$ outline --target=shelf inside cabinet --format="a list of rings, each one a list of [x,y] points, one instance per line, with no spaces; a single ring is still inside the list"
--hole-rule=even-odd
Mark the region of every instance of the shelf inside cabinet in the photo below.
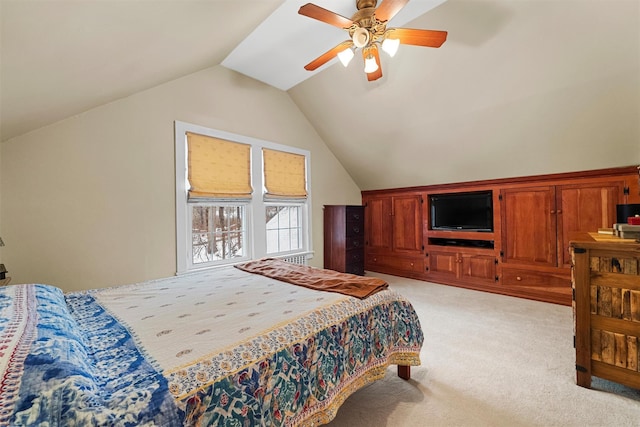
[[[429,237],[428,240],[428,245],[467,248],[487,249],[494,250],[495,245],[493,240],[466,239],[458,238],[433,238]]]
[[[495,240],[495,232],[468,231],[462,231],[428,230],[427,235],[428,238],[456,239],[479,240],[488,240],[492,241]]]

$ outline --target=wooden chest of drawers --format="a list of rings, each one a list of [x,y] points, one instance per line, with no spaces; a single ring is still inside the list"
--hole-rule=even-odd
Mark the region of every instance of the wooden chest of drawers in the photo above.
[[[364,207],[351,205],[324,205],[324,268],[351,274],[364,275]]]
[[[577,384],[584,387],[591,387],[591,377],[595,376],[640,389],[640,244],[625,239],[615,240],[610,238],[605,241],[596,241],[592,239],[582,238],[571,243],[573,265],[572,282],[574,297],[575,344],[576,358]]]

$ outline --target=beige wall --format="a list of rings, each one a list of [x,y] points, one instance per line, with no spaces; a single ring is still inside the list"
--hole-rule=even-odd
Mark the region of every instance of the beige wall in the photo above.
[[[15,283],[33,282],[53,284],[70,291],[135,282],[173,275],[176,269],[175,236],[174,119],[282,144],[311,150],[313,240],[315,255],[311,264],[322,267],[322,206],[326,204],[360,203],[359,189],[286,93],[217,66],[97,108],[1,144],[1,235],[7,244],[1,255]]]

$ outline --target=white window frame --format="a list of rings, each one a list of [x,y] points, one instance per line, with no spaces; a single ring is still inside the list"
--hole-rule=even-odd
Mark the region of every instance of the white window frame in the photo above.
[[[270,254],[268,256],[283,257],[289,255],[303,255],[310,258],[312,254],[311,205],[310,151],[245,136],[179,121],[174,121],[175,149],[176,209],[176,274],[181,274],[214,266],[227,265],[250,259],[255,259],[267,256],[266,249],[266,236],[265,205],[273,203],[280,204],[302,204],[303,238],[302,249],[286,253]],[[253,191],[251,199],[245,202],[234,201],[237,204],[246,203],[247,245],[246,257],[215,261],[204,266],[200,264],[193,264],[191,256],[191,215],[187,198],[188,184],[187,147],[186,132],[194,133],[251,145],[251,171]],[[303,155],[306,161],[306,179],[308,196],[305,201],[281,200],[265,200],[262,152],[263,148]]]

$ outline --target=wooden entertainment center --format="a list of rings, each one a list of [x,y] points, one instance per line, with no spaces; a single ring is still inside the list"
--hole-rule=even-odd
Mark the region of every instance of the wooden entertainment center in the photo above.
[[[383,190],[362,191],[365,221],[365,270],[497,293],[567,305],[572,303],[569,242],[575,232],[592,232],[605,227],[611,227],[616,221],[616,204],[640,203],[639,171],[637,166],[512,178]],[[433,195],[491,191],[493,223],[492,230],[475,231],[434,229],[432,225],[430,201]]]

